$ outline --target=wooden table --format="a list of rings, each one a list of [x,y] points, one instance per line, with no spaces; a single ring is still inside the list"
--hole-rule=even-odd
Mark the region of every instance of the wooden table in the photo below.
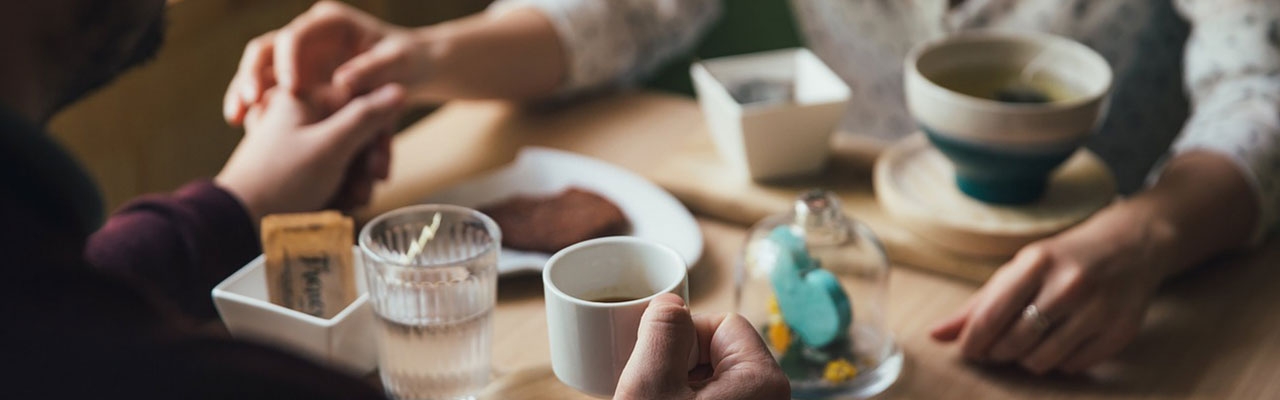
[[[974,285],[895,265],[891,277],[888,321],[908,359],[903,374],[884,397],[990,399],[1015,398],[1275,398],[1280,395],[1280,316],[1280,248],[1274,240],[1252,254],[1224,258],[1169,282],[1153,305],[1138,339],[1115,359],[1083,377],[1036,377],[1012,367],[982,367],[961,362],[954,346],[937,344],[927,337],[928,328],[949,313],[977,289]],[[365,217],[413,202],[436,190],[508,163],[521,146],[535,145],[566,149],[597,157],[639,172],[657,160],[676,142],[703,131],[701,114],[692,99],[642,92],[605,97],[557,109],[525,109],[499,102],[453,102],[397,136],[391,180],[379,188],[373,205]],[[495,320],[494,363],[498,373],[549,377],[549,356],[540,278],[536,276],[502,278]],[[733,311],[733,266],[746,234],[744,227],[698,217],[706,242],[703,259],[690,271],[690,296],[694,312]],[[523,393],[520,398],[563,398],[559,395]]]

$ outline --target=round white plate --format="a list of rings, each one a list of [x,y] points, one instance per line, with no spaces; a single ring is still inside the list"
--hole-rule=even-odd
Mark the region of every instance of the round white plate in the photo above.
[[[521,151],[514,163],[500,170],[441,191],[424,200],[425,203],[453,204],[473,208],[484,206],[518,195],[554,195],[573,185],[599,194],[618,206],[630,222],[632,236],[651,240],[669,246],[680,254],[690,268],[700,259],[703,249],[703,240],[700,229],[690,212],[668,192],[632,172],[590,157],[553,149],[531,147]],[[500,275],[523,272],[540,272],[551,255],[546,253],[514,250],[504,247],[499,260],[498,269]]]

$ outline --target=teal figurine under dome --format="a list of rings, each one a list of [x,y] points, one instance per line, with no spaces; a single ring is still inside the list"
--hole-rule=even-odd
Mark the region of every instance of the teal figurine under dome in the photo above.
[[[850,301],[836,277],[829,272],[820,268],[819,263],[808,255],[804,242],[784,225],[774,229],[769,237],[779,248],[780,253],[775,263],[771,277],[777,302],[785,323],[809,346],[816,348],[825,347],[846,333],[852,318]]]
[[[843,214],[838,197],[827,191],[815,190],[798,197],[791,212],[770,216],[757,223],[750,232],[737,275],[736,307],[758,330],[790,380],[794,398],[865,398],[880,393],[895,381],[902,368],[902,355],[885,323],[889,263],[880,242],[867,227]]]

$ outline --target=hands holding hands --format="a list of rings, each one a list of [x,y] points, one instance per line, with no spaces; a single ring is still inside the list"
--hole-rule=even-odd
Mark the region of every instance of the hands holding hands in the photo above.
[[[416,89],[429,76],[431,45],[420,39],[414,31],[385,23],[375,17],[344,4],[331,1],[321,1],[281,29],[263,34],[249,42],[224,99],[224,118],[233,125],[241,125],[250,108],[258,102],[270,88],[279,87],[298,93],[309,92],[332,108],[355,94],[367,93],[387,84],[397,84],[408,90]]]
[[[383,23],[346,5],[323,1],[280,30],[266,34],[250,42],[225,97],[224,113],[228,123],[244,126],[247,134],[215,181],[239,197],[255,221],[269,213],[309,211],[325,208],[352,209],[368,203],[374,182],[388,177],[390,158],[390,138],[406,96],[405,87],[413,84],[415,65],[407,32]]]

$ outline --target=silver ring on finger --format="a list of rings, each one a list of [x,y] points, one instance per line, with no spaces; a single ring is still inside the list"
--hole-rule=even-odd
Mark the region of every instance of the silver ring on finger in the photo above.
[[[1043,334],[1047,332],[1051,326],[1052,323],[1048,317],[1043,314],[1035,304],[1029,304],[1023,311],[1022,318],[1030,324],[1037,334]]]

